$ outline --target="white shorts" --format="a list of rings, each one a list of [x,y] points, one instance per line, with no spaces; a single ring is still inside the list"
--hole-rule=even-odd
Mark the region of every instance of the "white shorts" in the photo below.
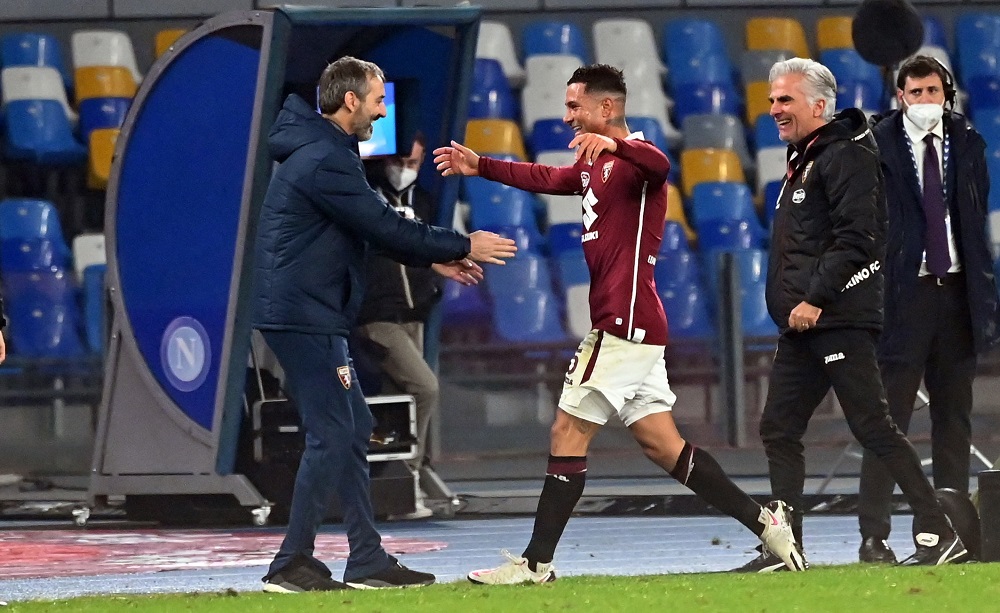
[[[569,365],[558,407],[573,416],[598,424],[605,424],[612,414],[616,413],[625,425],[629,426],[647,415],[671,410],[677,398],[669,387],[664,358],[664,346],[642,344],[628,341],[599,330],[591,330],[583,340]],[[592,391],[600,392],[608,403],[587,402],[584,407],[580,406],[581,400]]]

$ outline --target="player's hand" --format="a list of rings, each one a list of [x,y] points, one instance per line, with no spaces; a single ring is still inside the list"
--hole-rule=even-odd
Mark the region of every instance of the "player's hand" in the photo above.
[[[450,279],[467,286],[477,285],[483,278],[483,270],[479,265],[467,258],[446,263],[434,263],[431,267],[435,272],[444,277]]]
[[[499,258],[509,258],[514,256],[517,250],[514,240],[502,237],[492,232],[484,231],[475,231],[470,236],[472,248],[467,258],[477,262],[483,262],[503,265],[504,261]]]
[[[819,307],[816,307],[802,300],[790,313],[788,322],[790,327],[800,332],[815,327],[822,311]]]
[[[605,151],[612,153],[616,152],[617,148],[617,143],[611,138],[595,133],[578,133],[568,145],[569,149],[577,148],[575,158],[576,160],[585,159],[591,166],[599,154]]]
[[[5,341],[3,335],[2,330],[0,330],[0,364],[4,361],[6,357],[6,352]]]
[[[478,176],[478,165],[480,156],[470,149],[452,140],[450,146],[440,147],[434,150],[434,163],[443,176],[459,175],[464,176]]]

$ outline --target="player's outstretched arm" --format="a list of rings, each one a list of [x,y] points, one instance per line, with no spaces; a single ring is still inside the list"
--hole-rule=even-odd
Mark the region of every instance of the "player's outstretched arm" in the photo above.
[[[434,163],[443,176],[459,175],[464,176],[478,176],[478,165],[480,156],[470,149],[452,140],[450,146],[440,147],[434,150]]]
[[[476,231],[469,235],[471,246],[471,250],[467,257],[474,261],[501,265],[505,263],[502,258],[510,258],[514,256],[517,250],[515,242],[511,239],[505,238],[492,232],[484,231]]]

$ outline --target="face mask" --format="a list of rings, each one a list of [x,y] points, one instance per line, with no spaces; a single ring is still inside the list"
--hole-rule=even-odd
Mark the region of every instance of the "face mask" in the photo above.
[[[941,121],[943,114],[943,108],[941,105],[932,103],[909,105],[906,110],[906,114],[915,125],[922,130],[929,131]]]
[[[406,168],[398,166],[387,166],[385,171],[388,182],[397,192],[402,191],[411,185],[417,179],[418,171],[414,169]]]

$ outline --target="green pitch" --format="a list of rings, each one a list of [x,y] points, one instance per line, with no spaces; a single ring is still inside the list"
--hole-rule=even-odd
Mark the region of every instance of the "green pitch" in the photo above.
[[[229,593],[178,595],[92,597],[60,601],[13,603],[0,609],[2,613],[26,613],[60,611],[77,613],[136,612],[248,613],[343,610],[394,613],[459,611],[472,613],[526,611],[627,611],[631,613],[654,611],[820,612],[901,611],[1000,611],[1000,564],[969,564],[960,566],[909,568],[860,565],[816,567],[805,573],[783,573],[767,575],[695,574],[636,577],[569,577],[548,585],[486,587],[460,582],[406,590],[356,591],[319,594],[272,595],[261,593]]]

